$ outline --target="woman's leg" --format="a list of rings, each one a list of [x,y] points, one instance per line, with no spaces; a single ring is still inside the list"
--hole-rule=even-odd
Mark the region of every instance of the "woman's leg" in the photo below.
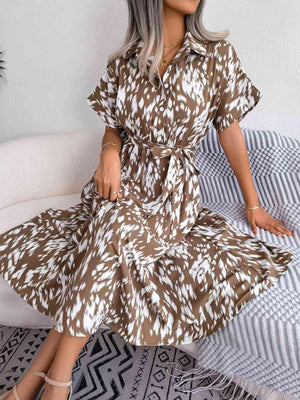
[[[54,380],[61,381],[70,381],[72,378],[72,371],[75,363],[83,347],[86,343],[90,336],[82,337],[74,337],[70,336],[62,335],[58,345],[54,359],[47,373],[48,377]],[[66,399],[69,392],[69,387],[57,387],[45,382],[45,388],[42,395],[41,400],[57,400]]]
[[[34,371],[40,371],[47,372],[52,363],[60,340],[62,336],[62,334],[58,332],[52,327],[45,341],[39,350],[37,354],[31,364],[26,373],[22,378],[17,384],[17,391],[20,396],[22,400],[33,400],[39,391],[44,382],[44,379],[33,374]],[[11,393],[7,400],[15,400]]]

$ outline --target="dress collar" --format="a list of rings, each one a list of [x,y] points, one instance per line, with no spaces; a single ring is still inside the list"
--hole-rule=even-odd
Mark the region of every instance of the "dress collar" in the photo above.
[[[189,54],[193,51],[201,55],[206,56],[208,55],[207,45],[208,41],[202,41],[194,37],[191,32],[187,31],[185,33],[182,47],[180,48],[173,59],[174,61]],[[143,47],[144,43],[143,39],[138,39],[125,53],[125,59],[128,59],[131,55],[136,54],[136,58]]]

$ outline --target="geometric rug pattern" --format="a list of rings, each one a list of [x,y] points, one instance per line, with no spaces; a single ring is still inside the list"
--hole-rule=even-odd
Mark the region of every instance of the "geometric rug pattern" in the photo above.
[[[93,335],[89,339],[83,348],[73,368],[73,389],[72,400],[111,400],[115,399],[130,400],[224,400],[229,399],[232,394],[232,387],[223,391],[207,390],[194,393],[184,392],[184,385],[176,387],[177,377],[166,373],[166,361],[174,361],[184,369],[195,368],[196,360],[188,354],[173,346],[138,346],[127,344],[114,330],[101,328]],[[0,394],[13,387],[28,368],[51,329],[34,329],[0,326]],[[200,384],[210,385],[214,377],[209,377],[201,382],[192,381],[193,386],[187,386],[188,390]],[[240,398],[250,400],[254,398],[246,393]],[[36,398],[40,399],[43,387]]]

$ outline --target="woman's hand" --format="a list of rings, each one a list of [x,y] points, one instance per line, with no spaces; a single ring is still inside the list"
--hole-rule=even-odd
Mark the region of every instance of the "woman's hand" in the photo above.
[[[94,179],[95,189],[98,193],[100,197],[114,201],[118,198],[122,199],[121,198],[120,190],[121,174],[121,163],[119,154],[117,150],[109,146],[107,146],[100,154],[100,162],[98,167],[94,175]]]
[[[257,232],[257,226],[258,226],[275,234],[284,238],[284,234],[291,236],[294,236],[293,231],[288,229],[284,226],[282,222],[273,217],[269,214],[261,207],[258,208],[252,210],[246,208],[246,215],[249,223],[254,234],[258,233]]]

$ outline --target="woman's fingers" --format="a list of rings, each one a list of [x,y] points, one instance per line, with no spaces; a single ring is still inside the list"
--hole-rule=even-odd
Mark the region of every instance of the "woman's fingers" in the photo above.
[[[293,234],[293,232],[287,228],[280,224],[275,224],[275,229],[276,229],[280,232],[287,235],[292,236]]]
[[[273,222],[275,221],[272,222],[266,225],[263,229],[267,230],[268,231],[277,235],[278,236],[284,237],[281,233],[277,231],[276,226]],[[272,223],[273,225],[270,224]]]
[[[107,177],[105,176],[104,175],[102,182],[103,180],[103,196],[101,196],[105,199],[109,199],[110,189],[110,183]]]
[[[103,185],[102,181],[98,181],[97,191],[100,198],[101,197],[102,199],[103,195]]]
[[[272,225],[267,225],[266,229],[270,231],[272,233],[276,234],[276,235],[284,238],[284,235],[279,231],[275,225],[271,226]]]
[[[118,198],[121,198],[120,189],[120,182],[116,182],[110,183],[110,182],[107,178],[103,177],[104,178],[94,178],[94,183],[95,191],[98,193],[99,197],[106,199],[111,199],[109,200],[114,201]]]
[[[274,221],[282,225],[283,225],[283,222],[273,217],[273,221]]]
[[[293,236],[293,232],[287,228],[282,225],[281,223],[275,222],[272,226],[271,223],[267,225],[264,229],[268,230],[273,233],[277,234],[278,236],[285,237],[284,235],[287,234],[285,235]]]
[[[114,201],[118,198],[120,198],[120,181],[118,182],[117,180],[115,183],[115,181],[111,184],[110,191],[110,200],[113,201]]]
[[[251,226],[252,231],[255,235],[257,232],[257,230],[255,220],[253,217],[250,224]]]
[[[101,179],[97,178],[94,177],[94,186],[96,193],[100,196],[98,197],[102,197],[103,195],[103,184]]]

